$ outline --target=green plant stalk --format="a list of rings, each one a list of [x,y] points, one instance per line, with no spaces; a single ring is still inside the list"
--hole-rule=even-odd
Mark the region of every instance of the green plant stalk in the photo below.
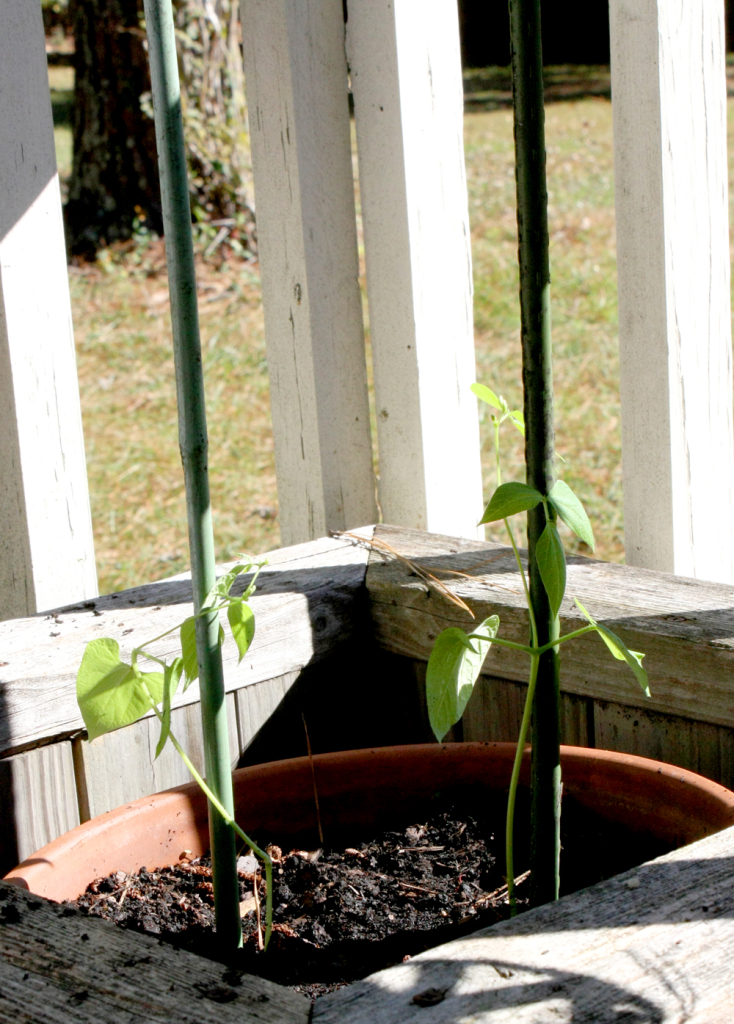
[[[208,476],[208,446],[189,194],[173,16],[170,0],[145,0],[145,7],[160,176],[173,331],[179,422],[179,440],[185,479],[194,610],[198,617],[206,596],[215,582],[215,559]],[[216,805],[224,808],[231,822],[234,817],[234,808],[221,650],[218,642],[219,616],[213,611],[196,619],[196,627],[206,779],[216,802],[208,801],[217,937],[224,951],[238,947],[242,940],[236,860],[235,832]]]
[[[531,664],[527,694],[523,714],[515,755],[508,796],[505,839],[506,865],[506,877],[511,916],[516,916],[516,904],[514,892],[514,880],[515,876],[514,861],[514,825],[516,798],[524,750],[530,725],[534,697],[538,675],[538,669],[540,658],[536,651],[531,656]]]
[[[510,10],[519,256],[527,483],[546,496],[554,484],[554,454],[549,249],[545,163],[544,104],[541,40],[540,0],[510,0]],[[557,898],[559,887],[561,772],[560,768],[559,665],[558,652],[551,646],[539,659],[532,712],[531,831],[531,903],[536,906]],[[544,647],[559,636],[559,623],[552,613],[537,565],[535,548],[546,523],[545,506],[539,505],[528,513],[529,579],[530,600],[535,614],[538,646]]]

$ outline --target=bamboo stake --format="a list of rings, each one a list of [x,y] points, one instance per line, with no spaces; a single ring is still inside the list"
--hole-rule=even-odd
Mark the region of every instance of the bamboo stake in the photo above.
[[[173,15],[170,0],[145,0],[145,7],[160,176],[173,331],[179,424],[179,440],[185,480],[194,609],[198,613],[215,581],[215,559],[208,476],[208,446],[190,207]],[[206,780],[211,790],[233,818],[234,807],[218,617],[214,614],[196,620],[196,638],[199,669]],[[210,803],[209,816],[217,936],[223,950],[231,950],[242,944],[234,832]]]
[[[540,0],[510,0],[510,8],[519,254],[527,483],[546,496],[554,484],[554,442],[549,252],[545,155],[543,67],[542,62]],[[532,762],[531,904],[538,905],[558,898],[559,879],[561,778],[559,740],[559,670],[557,650],[551,649],[541,656],[533,707]],[[546,523],[543,504],[528,512],[529,588],[536,619],[540,647],[559,636],[559,621],[553,618],[538,570],[534,549]]]

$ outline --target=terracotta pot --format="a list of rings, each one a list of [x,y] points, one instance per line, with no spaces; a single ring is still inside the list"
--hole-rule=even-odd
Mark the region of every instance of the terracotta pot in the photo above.
[[[363,833],[412,811],[437,791],[460,785],[478,785],[497,792],[508,788],[515,747],[508,742],[401,746],[317,755],[313,758],[322,820],[326,835]],[[56,901],[77,898],[92,880],[119,870],[128,872],[144,866],[151,870],[177,861],[184,849],[199,857],[208,849],[207,809],[198,787],[192,783],[124,806],[93,819],[47,845],[8,874],[6,879]],[[734,793],[694,773],[645,758],[592,749],[562,747],[563,791],[609,820],[656,837],[671,847],[681,846],[734,824]],[[247,831],[267,836],[314,841],[316,822],[311,767],[306,757],[241,769],[234,773],[238,823]],[[528,780],[529,752],[523,768]]]

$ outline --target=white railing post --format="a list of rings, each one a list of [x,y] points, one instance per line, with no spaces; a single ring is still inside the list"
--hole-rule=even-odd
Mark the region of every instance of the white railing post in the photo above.
[[[625,535],[627,563],[726,583],[734,583],[734,470],[724,24],[724,4],[719,0],[611,0],[610,6],[618,268]]]
[[[4,0],[0,36],[0,482],[0,619],[21,616],[97,595],[97,587],[63,231],[41,10],[40,5],[20,0]]]
[[[342,0],[241,0],[248,112],[253,164],[282,542],[289,545],[323,535],[331,528],[344,529],[376,521],[363,323],[360,296]]]
[[[380,477],[379,496],[385,522],[466,537],[484,536],[476,525],[483,509],[477,405],[469,389],[475,378],[471,255],[463,145],[463,90],[456,0],[348,0],[347,49],[354,97],[378,431]]]

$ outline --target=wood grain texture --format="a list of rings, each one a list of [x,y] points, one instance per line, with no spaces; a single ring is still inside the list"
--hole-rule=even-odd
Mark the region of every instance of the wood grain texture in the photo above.
[[[77,777],[80,769],[84,776],[83,782],[78,779],[80,789],[85,795],[85,820],[142,797],[192,781],[189,771],[171,744],[167,744],[159,758],[155,760],[155,751],[160,732],[157,718],[146,718],[128,727],[102,736],[91,742],[80,738],[73,741],[77,746]],[[171,729],[199,772],[204,774],[204,757],[199,703],[173,709],[171,716]],[[234,768],[240,755],[234,694],[227,694],[231,760]]]
[[[723,727],[676,717],[656,714],[607,702],[594,702],[595,746],[644,756],[681,766],[720,782],[730,788],[734,788],[734,731]]]
[[[457,4],[436,0],[360,0],[347,8],[346,41],[354,103],[380,462],[379,494],[383,517],[390,523],[478,538],[484,531],[476,526],[482,510],[480,452],[476,401],[469,388],[475,377],[470,236],[463,144],[463,93]]]
[[[376,520],[376,510],[362,308],[360,292],[342,0],[241,0],[247,97],[253,167],[278,491],[281,534],[286,543],[310,540],[332,529],[345,529]]]
[[[1,760],[0,767],[0,875],[4,874],[19,862],[54,839],[79,824],[80,819],[71,746],[69,741],[48,745]]]
[[[611,67],[613,106],[625,546],[627,563],[734,584],[734,432],[733,427],[724,6],[707,0],[612,0],[610,7]]]
[[[55,615],[17,619],[0,624],[0,678],[0,753],[10,753],[55,737],[66,737],[83,728],[75,697],[75,677],[87,641],[106,635],[120,641],[122,657],[128,656],[133,646],[183,621],[192,612],[190,579],[181,576],[100,598],[93,602],[60,609]],[[346,540],[323,539],[270,553],[251,603],[256,616],[256,636],[246,657],[240,664],[234,642],[228,637],[223,650],[227,691],[294,671],[318,660],[351,637],[362,617],[354,598],[363,586],[368,551]],[[150,649],[160,657],[172,657],[178,644],[174,635]],[[198,701],[198,683],[176,697],[176,707]],[[245,580],[236,584],[232,593],[240,593]]]
[[[138,1024],[175,1021],[186,1024],[308,1024],[310,1001],[289,989],[255,977],[226,971],[221,965],[103,921],[89,917],[0,882],[0,1021],[12,1024]]]
[[[463,738],[467,741],[516,741],[519,735],[527,690],[525,685],[483,675],[478,679],[463,717]],[[589,735],[589,699],[564,692],[561,696],[561,743],[584,746],[596,746],[594,734]]]
[[[734,997],[734,829],[729,829],[564,899],[419,955],[408,961],[316,1001],[313,1024],[409,1024],[414,1021],[424,1024],[545,1024],[573,1020],[574,1024],[616,1024],[622,1020],[646,1024],[723,1024],[730,1019]],[[412,999],[429,989],[438,990],[440,1001],[432,1006],[417,1006]]]
[[[262,728],[276,712],[299,677],[300,672],[292,672],[239,690],[235,693],[239,751],[240,756],[249,748]]]
[[[593,615],[618,633],[632,649],[644,652],[653,698],[645,698],[631,674],[609,655],[601,640],[592,634],[562,647],[561,685],[564,692],[733,728],[734,716],[734,587],[576,557],[569,559],[567,593],[561,612],[563,633],[586,623],[571,599],[576,595]],[[495,612],[501,619],[501,637],[525,643],[529,632],[521,584],[510,548],[501,545],[473,542],[380,526],[374,534],[437,575],[474,610],[478,621]],[[386,650],[426,661],[438,632],[451,625],[469,629],[473,620],[396,559],[387,562],[376,552],[372,552],[367,580],[375,638]],[[493,646],[483,668],[492,677],[523,682],[527,677],[527,656]],[[447,576],[445,569],[462,570],[467,577]]]
[[[96,595],[97,585],[67,271],[67,263],[41,12],[37,5],[14,1],[3,4],[0,40],[0,481],[0,620],[41,610]]]

